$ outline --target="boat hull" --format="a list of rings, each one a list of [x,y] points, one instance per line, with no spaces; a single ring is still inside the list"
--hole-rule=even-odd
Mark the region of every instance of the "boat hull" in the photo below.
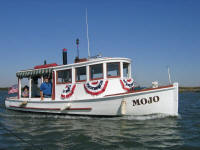
[[[178,115],[178,84],[174,83],[173,85],[151,89],[147,89],[143,90],[124,93],[120,93],[111,95],[107,95],[101,98],[74,100],[66,101],[68,100],[44,100],[42,101],[38,99],[26,99],[28,100],[20,99],[6,99],[5,102],[6,108],[14,110],[26,111],[31,112],[35,112],[52,113],[59,114],[80,115],[103,116],[113,116],[136,115],[141,115],[160,114],[164,114],[176,116]]]

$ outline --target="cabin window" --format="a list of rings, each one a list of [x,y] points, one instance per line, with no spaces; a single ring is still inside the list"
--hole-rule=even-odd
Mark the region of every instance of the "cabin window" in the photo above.
[[[86,74],[86,67],[78,67],[80,68],[76,68],[76,81],[86,81],[86,77],[87,79]]]
[[[129,76],[129,63],[123,63],[123,76],[124,78],[128,78]]]
[[[91,80],[98,79],[102,79],[103,77],[103,64],[98,64],[96,65],[91,65],[90,68],[90,78]]]
[[[120,75],[120,63],[119,62],[115,62],[113,63],[107,63],[107,75],[108,79],[110,77],[119,77]]]
[[[70,69],[65,70],[57,71],[57,81],[58,85],[60,82],[61,84],[64,83],[71,83],[72,81],[72,70]]]

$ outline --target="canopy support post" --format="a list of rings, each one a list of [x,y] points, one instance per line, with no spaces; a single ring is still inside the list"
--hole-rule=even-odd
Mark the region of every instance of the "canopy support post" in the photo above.
[[[32,85],[30,84],[32,84],[32,80],[30,76],[29,79],[29,98],[31,98],[32,89]]]
[[[43,76],[41,76],[41,85],[43,82]]]
[[[52,92],[52,100],[55,100],[55,71],[53,71],[52,77],[53,81]]]
[[[21,79],[22,78],[18,77],[18,99],[22,98],[21,97]]]

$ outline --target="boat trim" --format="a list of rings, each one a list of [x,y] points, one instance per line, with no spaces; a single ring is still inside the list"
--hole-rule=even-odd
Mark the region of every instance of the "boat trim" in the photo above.
[[[13,108],[17,108],[30,109],[43,110],[60,110],[60,108],[45,108],[31,107],[22,107],[11,105],[9,107]],[[92,110],[92,108],[91,107],[88,107],[84,108],[68,108],[65,110]]]
[[[157,88],[146,89],[135,91],[134,91],[123,93],[114,94],[110,95],[106,95],[103,97],[95,99],[89,99],[75,100],[71,100],[70,103],[74,103],[87,102],[103,100],[105,100],[106,102],[107,98],[109,99],[115,96],[118,96],[118,98],[126,96],[130,96],[132,94],[136,95],[141,93],[142,92],[147,93],[153,91],[151,92],[156,92],[164,90],[170,90],[170,89],[175,87],[172,85],[167,85],[169,86],[164,86]],[[51,100],[45,101],[44,99],[43,101],[39,100],[40,101],[36,100],[36,101],[34,100],[32,101],[28,101],[28,103],[69,103],[69,101],[65,101]],[[14,99],[16,100],[12,99],[6,99],[7,101],[16,102],[22,102],[25,100],[19,100],[21,99],[18,100]]]
[[[128,92],[113,94],[103,96],[105,97],[113,96],[122,95],[134,93],[137,93],[147,91],[160,89],[173,87],[173,85],[170,85],[166,86],[162,86],[157,88],[153,88],[143,89],[135,91],[134,90],[132,91],[128,91]]]

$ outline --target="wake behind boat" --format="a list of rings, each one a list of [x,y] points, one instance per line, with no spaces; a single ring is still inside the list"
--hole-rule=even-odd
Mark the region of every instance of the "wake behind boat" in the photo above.
[[[63,51],[63,65],[58,65],[55,63],[36,66],[32,69],[20,71],[16,73],[18,80],[18,96],[7,98],[5,101],[6,108],[14,110],[33,112],[39,112],[60,114],[79,115],[104,116],[113,116],[136,115],[162,114],[173,115],[178,115],[178,82],[171,85],[158,87],[156,83],[152,88],[141,89],[137,89],[134,84],[131,73],[131,60],[127,58],[113,58],[101,57],[82,59],[76,58],[74,64],[67,64],[67,52],[65,48]],[[45,75],[48,77],[52,83],[52,94],[49,98],[45,98],[42,100],[39,94],[39,80],[42,84]],[[28,78],[29,82],[29,90],[28,97],[23,97],[21,81],[24,78]]]

